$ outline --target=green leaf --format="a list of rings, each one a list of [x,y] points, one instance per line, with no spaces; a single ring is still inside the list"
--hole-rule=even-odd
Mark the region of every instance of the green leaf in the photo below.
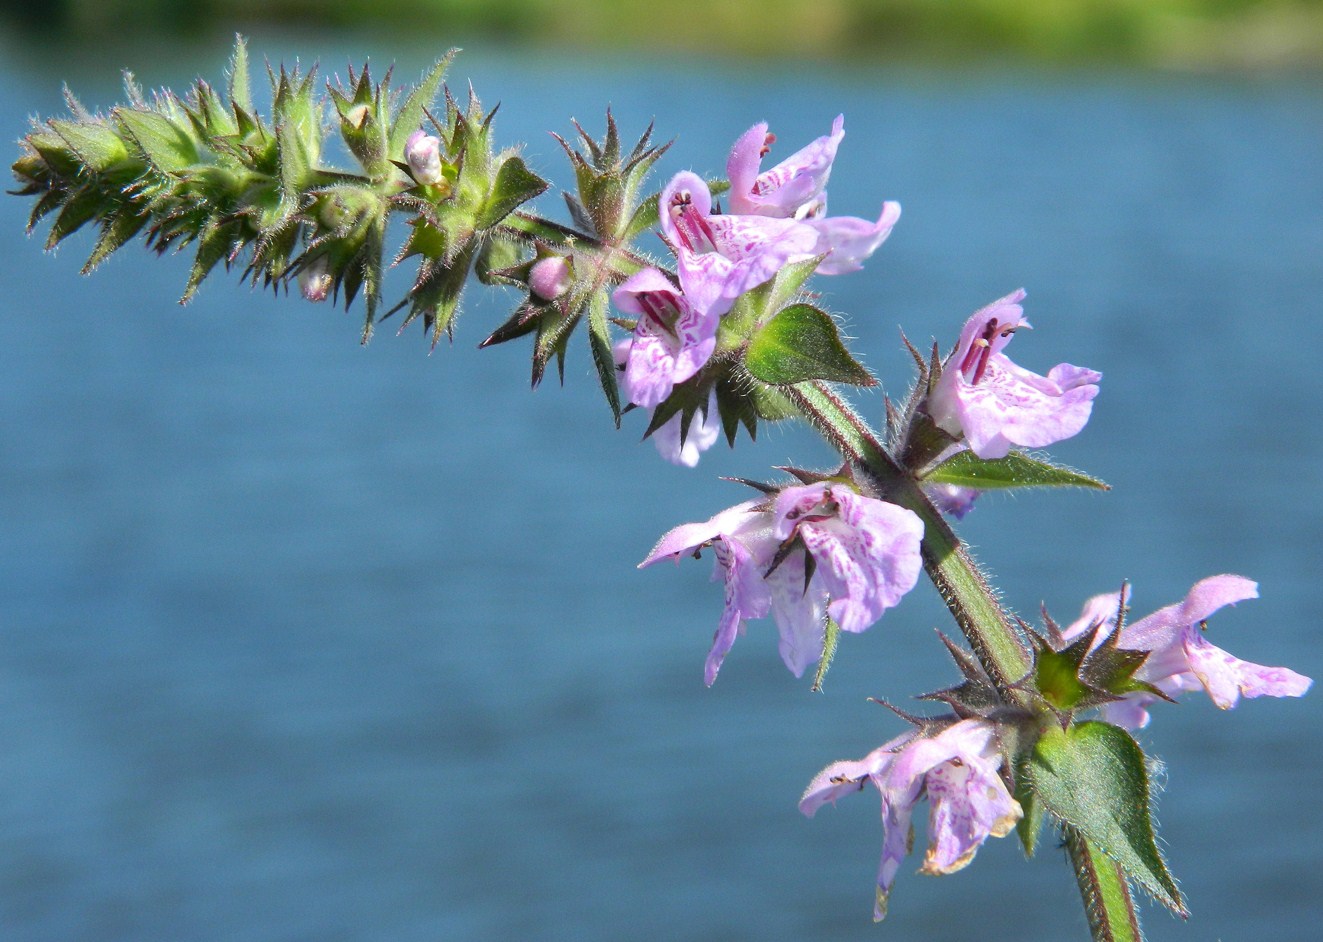
[[[593,358],[602,388],[612,412],[616,426],[620,426],[621,408],[618,384],[616,380],[616,367],[611,342],[607,317],[607,304],[608,294],[604,291],[598,291],[592,298],[589,307],[589,333]]]
[[[864,386],[876,385],[876,381],[863,366],[853,359],[842,342],[835,322],[826,312],[807,304],[797,304],[783,309],[754,333],[747,350],[745,364],[751,374],[764,382],[774,385],[787,385],[812,380],[834,381]]]
[[[235,35],[235,46],[229,70],[229,96],[232,104],[248,112],[252,112],[252,107],[246,41],[240,34]]]
[[[1093,720],[1064,730],[1052,726],[1038,740],[1026,769],[1032,789],[1051,815],[1082,833],[1122,867],[1128,877],[1178,915],[1187,915],[1181,895],[1159,852],[1150,815],[1150,795],[1143,751],[1124,729]]]
[[[284,122],[277,127],[277,138],[279,146],[280,176],[282,189],[291,202],[297,203],[311,176],[313,159],[307,148],[295,122]]]
[[[803,261],[784,265],[772,280],[766,298],[767,310],[775,310],[787,304],[800,290],[809,277],[814,273],[821,262],[825,257],[825,253]]]
[[[102,232],[88,259],[81,270],[81,274],[89,274],[107,258],[136,235],[148,221],[148,216],[130,204],[126,204],[104,221]]]
[[[645,199],[636,209],[632,218],[621,236],[622,242],[627,243],[631,242],[647,230],[659,226],[659,194],[653,194]]]
[[[1026,856],[1031,858],[1035,855],[1038,845],[1045,813],[1043,803],[1032,788],[1029,777],[1024,770],[1029,757],[1025,757],[1017,765],[1015,798],[1020,804],[1023,814],[1016,826],[1017,833],[1022,843]]]
[[[521,204],[532,199],[547,189],[548,183],[528,169],[521,158],[513,156],[506,159],[500,166],[485,204],[477,215],[475,222],[478,228],[485,229],[496,225]]]
[[[979,458],[970,451],[962,451],[947,460],[924,476],[925,482],[950,484],[984,490],[1020,487],[1084,487],[1109,491],[1109,485],[1088,475],[1013,451],[1004,458],[989,460]]]
[[[228,257],[233,248],[232,243],[234,226],[230,224],[217,224],[213,222],[204,228],[198,239],[198,247],[180,304],[187,304],[195,295],[201,284],[219,262]]]
[[[129,108],[115,108],[112,114],[139,147],[147,160],[159,171],[169,173],[180,171],[200,161],[196,144],[190,134],[167,117],[156,112]]]
[[[94,187],[88,186],[77,191],[65,201],[59,214],[52,225],[45,246],[47,250],[53,249],[63,240],[95,217],[103,207],[103,200],[101,195]]]
[[[388,156],[402,159],[407,141],[410,135],[421,127],[427,109],[433,103],[445,72],[458,49],[451,48],[445,56],[436,62],[420,84],[411,91],[395,117],[389,134]]]
[[[101,122],[78,122],[62,120],[52,120],[48,123],[64,140],[89,169],[95,172],[103,172],[128,158],[128,149],[113,129]]]

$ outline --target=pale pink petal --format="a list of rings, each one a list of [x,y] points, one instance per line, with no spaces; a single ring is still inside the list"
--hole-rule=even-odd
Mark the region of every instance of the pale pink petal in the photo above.
[[[799,803],[799,810],[810,819],[824,805],[830,802],[834,805],[839,797],[861,790],[869,780],[882,774],[892,761],[896,750],[914,736],[913,731],[908,731],[871,752],[861,760],[844,760],[832,763],[817,774],[808,785]]]
[[[926,777],[926,787],[930,806],[929,829],[930,846],[921,872],[933,875],[943,875],[955,872],[968,864],[987,837],[1004,837],[1022,816],[1022,809],[1010,794],[997,771],[999,760],[988,760],[979,755],[961,754],[959,762],[947,762],[931,770]]]
[[[722,511],[707,521],[680,525],[664,534],[648,555],[637,567],[643,568],[664,559],[669,559],[678,562],[682,555],[690,554],[712,542],[727,535],[742,532],[753,519],[761,516],[754,508],[760,501],[750,500]]]
[[[1222,710],[1233,708],[1241,695],[1251,699],[1264,696],[1285,697],[1300,697],[1311,687],[1312,679],[1283,667],[1268,667],[1241,660],[1208,642],[1196,625],[1187,625],[1184,632],[1183,645],[1191,670],[1197,677],[1215,704]]]
[[[703,409],[696,410],[687,429],[682,431],[682,415],[678,413],[656,430],[651,437],[660,455],[670,463],[693,468],[699,462],[701,454],[715,444],[720,434],[720,415],[715,403],[715,390],[709,396],[709,406],[705,414]]]
[[[817,269],[818,274],[835,275],[861,270],[863,262],[887,239],[901,214],[900,203],[889,201],[884,204],[880,215],[876,222],[854,217],[839,216],[808,219],[804,222],[818,232],[818,240],[814,249],[815,254],[829,253]]]
[[[793,553],[764,579],[771,596],[771,614],[777,625],[779,635],[778,650],[784,664],[796,677],[800,677],[809,666],[818,662],[822,654],[825,634],[826,596],[822,591],[806,585],[803,553]]]
[[[757,124],[738,139],[727,162],[727,174],[731,183],[730,204],[732,213],[787,217],[796,217],[803,206],[816,200],[826,187],[838,147],[844,135],[842,114],[835,119],[831,134],[817,139],[768,170],[754,176],[761,164],[762,150],[767,140],[767,124]]]

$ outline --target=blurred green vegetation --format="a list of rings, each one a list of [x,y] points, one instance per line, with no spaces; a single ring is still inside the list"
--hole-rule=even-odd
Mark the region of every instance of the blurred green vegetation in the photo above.
[[[1242,68],[1323,65],[1323,0],[760,0],[340,0],[45,0],[0,0],[0,12],[10,23],[84,39],[124,30],[188,32],[219,27],[243,29],[260,24],[346,29],[359,26],[460,38],[479,37],[579,48],[640,48],[656,53],[774,57],[908,59],[1021,58],[1052,62],[1123,61],[1165,66]]]

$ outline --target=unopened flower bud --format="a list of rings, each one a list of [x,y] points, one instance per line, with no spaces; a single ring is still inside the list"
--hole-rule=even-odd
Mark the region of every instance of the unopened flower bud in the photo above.
[[[429,185],[439,183],[443,178],[440,145],[440,141],[437,137],[429,135],[420,129],[412,134],[407,140],[405,150],[405,158],[415,180],[418,184]]]
[[[360,103],[351,107],[344,115],[344,119],[346,123],[355,128],[362,128],[370,113],[369,105]]]
[[[301,270],[298,277],[299,287],[304,298],[311,302],[321,302],[325,300],[333,287],[334,279],[330,272],[327,257],[323,254]]]
[[[539,298],[550,301],[560,296],[568,289],[571,279],[570,263],[567,258],[560,256],[548,256],[538,261],[533,265],[529,274],[528,282],[531,292]]]

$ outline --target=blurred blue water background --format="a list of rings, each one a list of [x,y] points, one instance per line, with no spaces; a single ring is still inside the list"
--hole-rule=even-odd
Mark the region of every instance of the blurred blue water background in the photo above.
[[[661,464],[633,416],[614,432],[582,344],[571,349],[565,385],[528,393],[525,348],[472,349],[512,301],[473,293],[456,342],[430,355],[417,333],[356,344],[359,315],[250,291],[218,275],[186,310],[175,306],[189,262],[129,248],[89,279],[75,275],[92,241],[80,236],[52,258],[22,234],[26,201],[1,200],[3,331],[0,362],[0,935],[9,940],[553,940],[1058,939],[1087,937],[1072,879],[1052,842],[1029,864],[1013,840],[991,842],[967,871],[938,881],[904,872],[882,928],[868,921],[881,829],[871,791],[806,822],[793,807],[805,782],[828,760],[862,755],[901,727],[865,697],[905,698],[953,678],[931,632],[949,619],[926,587],[863,636],[846,638],[821,697],[779,666],[770,624],[753,623],[708,691],[701,665],[721,605],[706,563],[634,571],[660,532],[745,498],[717,475],[768,476],[772,464],[828,465],[831,455],[803,427],[768,428],[755,446],[713,450],[695,472]],[[884,197],[902,201],[906,215],[866,272],[819,285],[893,395],[904,394],[910,370],[897,333],[949,342],[970,310],[1023,284],[1036,331],[1016,341],[1018,361],[1038,370],[1067,359],[1106,374],[1091,427],[1055,455],[1114,484],[1112,494],[1040,493],[984,500],[962,528],[1020,613],[1073,617],[1084,597],[1133,579],[1137,614],[1179,598],[1197,578],[1230,570],[1259,579],[1264,597],[1216,617],[1212,640],[1247,659],[1320,674],[1320,351],[1323,347],[1323,99],[1316,76],[1215,78],[1117,71],[803,69],[607,56],[560,61],[533,52],[475,48],[451,73],[501,105],[497,133],[562,185],[570,175],[548,130],[597,129],[608,102],[628,134],[656,116],[660,136],[680,138],[658,169],[721,173],[729,143],[755,120],[768,119],[787,149],[822,133],[841,110],[848,130],[831,188],[834,212],[872,215]],[[1323,699],[1253,701],[1222,715],[1203,698],[1158,709],[1143,741],[1168,764],[1158,810],[1171,861],[1195,913],[1185,925],[1150,907],[1145,922],[1151,940],[1304,939],[1316,932],[1323,839]],[[114,105],[121,66],[151,87],[222,76],[227,38],[168,48],[126,39],[92,50],[3,41],[0,99],[11,138],[31,114],[59,114],[64,79],[93,107]],[[270,33],[253,37],[254,54],[336,68],[367,57],[412,78],[445,46]]]

